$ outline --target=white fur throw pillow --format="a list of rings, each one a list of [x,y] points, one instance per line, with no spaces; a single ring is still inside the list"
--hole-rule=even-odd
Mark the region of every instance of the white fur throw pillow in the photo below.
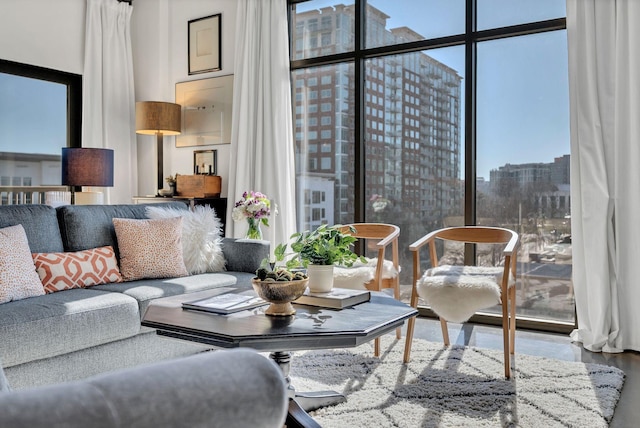
[[[417,283],[417,293],[430,305],[434,312],[448,321],[460,323],[467,321],[476,311],[500,304],[500,284],[502,279],[503,267],[450,266],[444,265],[427,270]],[[513,286],[516,282],[510,274],[509,287]]]
[[[362,289],[366,289],[365,284],[373,280],[375,275],[375,271],[377,264],[377,257],[375,258],[366,258],[367,262],[366,264],[358,260],[354,263],[352,267],[334,266],[334,287],[341,288]],[[398,273],[391,260],[384,260],[383,265],[382,279],[394,278]]]
[[[147,217],[153,219],[177,217],[183,217],[182,236],[183,258],[187,271],[191,274],[198,274],[208,272],[219,272],[224,271],[226,262],[224,258],[221,246],[222,241],[221,232],[221,223],[213,208],[205,206],[194,206],[194,211],[150,206],[145,209]]]

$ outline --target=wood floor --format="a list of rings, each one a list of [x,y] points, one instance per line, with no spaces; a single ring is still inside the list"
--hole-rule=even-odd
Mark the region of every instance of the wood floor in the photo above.
[[[573,343],[567,335],[516,330],[516,360],[518,354],[525,354],[559,359],[569,361],[578,361],[610,365],[621,369],[626,373],[625,383],[610,426],[614,428],[624,428],[637,426],[640,419],[640,407],[637,399],[640,395],[640,352],[628,352],[615,354],[595,353],[585,350],[578,344]],[[452,344],[481,347],[502,350],[502,328],[468,323],[464,324],[449,323],[449,336]],[[417,318],[414,337],[436,342],[442,341],[440,323],[436,320],[425,318]]]

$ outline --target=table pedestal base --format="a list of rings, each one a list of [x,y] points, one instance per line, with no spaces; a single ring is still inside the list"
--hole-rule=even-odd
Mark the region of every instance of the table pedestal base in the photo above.
[[[346,402],[346,396],[335,391],[315,391],[313,392],[296,392],[294,398],[305,411],[309,412],[320,408],[338,404],[341,403]]]
[[[312,411],[320,408],[341,403],[346,401],[346,396],[335,391],[297,392],[291,383],[289,373],[292,353],[287,351],[274,351],[268,356],[279,366],[282,371],[285,378],[290,399],[289,413],[288,422],[291,417],[298,426],[305,427],[320,427],[306,412]]]

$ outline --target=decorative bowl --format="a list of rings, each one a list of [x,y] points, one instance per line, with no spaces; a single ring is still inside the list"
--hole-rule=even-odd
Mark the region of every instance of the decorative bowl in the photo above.
[[[276,316],[286,316],[293,315],[297,312],[292,306],[291,302],[299,298],[305,291],[308,282],[308,278],[291,281],[262,281],[257,278],[252,278],[252,284],[253,288],[259,297],[272,304],[265,310],[265,315]]]

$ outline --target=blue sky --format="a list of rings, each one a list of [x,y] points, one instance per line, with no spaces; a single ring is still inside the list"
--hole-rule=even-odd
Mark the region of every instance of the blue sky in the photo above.
[[[66,85],[0,73],[0,151],[27,153],[61,154],[61,148],[66,146],[67,137],[66,128]]]

